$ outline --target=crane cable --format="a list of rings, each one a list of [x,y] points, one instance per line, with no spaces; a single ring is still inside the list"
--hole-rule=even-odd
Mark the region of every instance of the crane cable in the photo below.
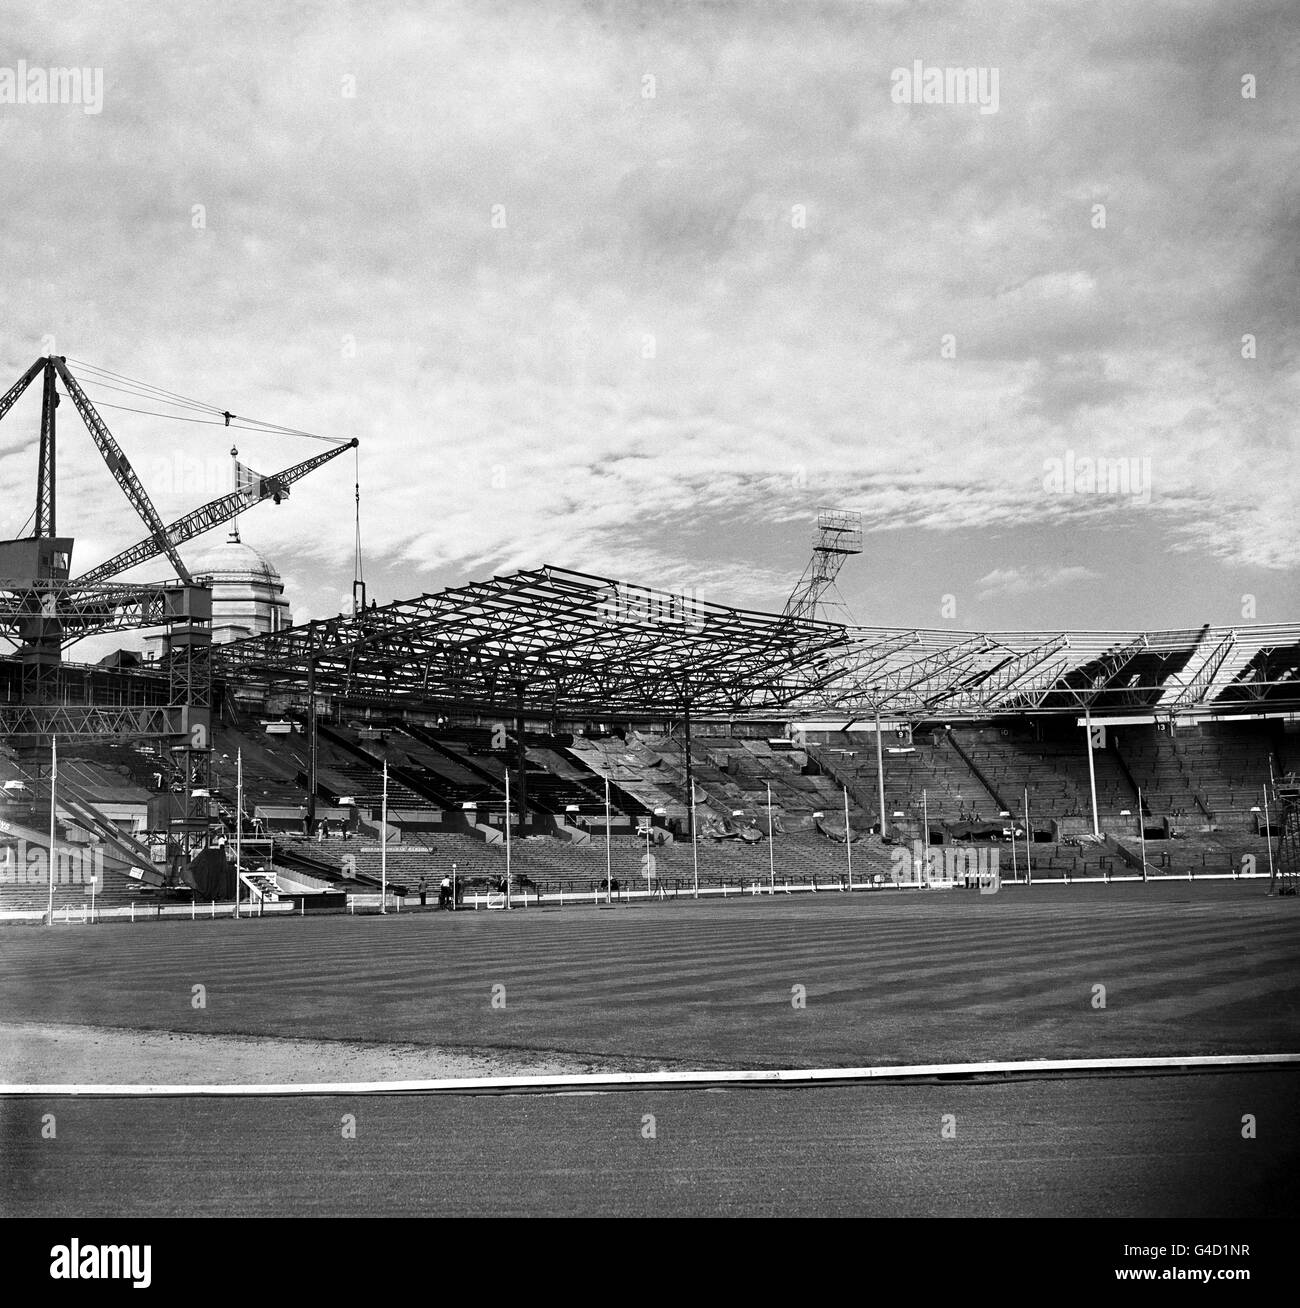
[[[87,361],[70,358],[80,372],[96,375],[79,378],[81,385],[128,394],[152,403],[160,403],[211,415],[207,418],[140,408],[98,400],[97,406],[175,421],[182,421],[205,425],[233,426],[246,430],[303,437],[333,444],[347,444],[345,440],[231,413],[227,410],[100,367]],[[243,422],[230,422],[236,416],[243,417]]]
[[[25,534],[29,526],[34,522],[36,512],[34,508],[16,535],[14,539],[22,538]]]
[[[354,616],[356,616],[358,591],[360,594],[360,605],[364,609],[365,601],[365,589],[361,535],[359,461],[359,447],[354,447],[354,478],[355,524],[354,568],[353,595]]]
[[[345,445],[349,443],[349,438],[332,437],[297,429],[256,422],[226,422],[224,415],[211,419],[189,418],[183,416],[136,408],[97,400],[96,408],[105,408],[157,417],[173,421],[182,421],[205,425],[224,426],[274,435],[287,435],[315,440],[334,445]]]
[[[143,381],[103,368],[88,361],[72,358],[71,362],[77,364],[79,370],[92,372],[100,378],[106,378],[118,383],[127,384],[117,388],[132,390],[139,394],[152,393],[154,398],[167,400],[185,406],[217,413],[221,412],[216,406],[190,398]]]

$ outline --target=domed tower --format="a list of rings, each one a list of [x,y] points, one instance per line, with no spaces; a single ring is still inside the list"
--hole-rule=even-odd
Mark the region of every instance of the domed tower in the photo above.
[[[241,540],[237,523],[226,541],[207,552],[190,567],[195,579],[210,578],[213,600],[212,637],[213,643],[225,643],[251,636],[277,632],[292,625],[288,602],[283,598],[284,586],[279,573],[256,549]]]

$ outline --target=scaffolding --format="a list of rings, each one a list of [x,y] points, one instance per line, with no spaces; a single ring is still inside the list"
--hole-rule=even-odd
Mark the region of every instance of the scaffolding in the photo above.
[[[1276,783],[1274,789],[1275,801],[1280,810],[1279,817],[1280,831],[1275,855],[1274,872],[1270,884],[1270,894],[1275,893],[1281,896],[1294,896],[1300,889],[1300,782],[1294,773]]]

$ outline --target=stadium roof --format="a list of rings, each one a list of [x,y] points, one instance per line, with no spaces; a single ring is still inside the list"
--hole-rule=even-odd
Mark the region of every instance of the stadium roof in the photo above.
[[[1118,716],[1196,716],[1288,711],[1300,708],[1300,624],[1145,632],[971,632],[853,628],[843,677],[818,696],[827,712],[846,711],[857,717],[867,708],[911,718],[982,717],[1017,712],[1114,714]]]
[[[553,567],[541,567],[216,647],[215,672],[230,678],[303,683],[310,675],[319,689],[363,701],[415,700],[499,709],[522,701],[532,712],[677,714],[688,699],[693,710],[740,713],[786,705],[836,676],[847,639],[841,627],[710,604],[684,596]]]
[[[847,627],[734,608],[547,565],[214,648],[218,676],[302,687],[312,678],[319,691],[365,703],[453,705],[499,711],[517,706],[554,715],[678,715],[688,697],[694,712],[756,716],[779,711],[790,716],[973,718],[1020,712],[1113,714],[1129,717],[1300,711],[1300,624],[1146,632],[966,632],[936,629]]]

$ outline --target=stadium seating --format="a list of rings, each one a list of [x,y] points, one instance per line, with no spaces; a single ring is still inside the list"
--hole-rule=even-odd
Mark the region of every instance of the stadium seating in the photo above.
[[[1185,754],[1176,748],[1175,739],[1165,732],[1139,728],[1115,733],[1117,749],[1142,793],[1144,812],[1151,817],[1209,817],[1197,788],[1198,781]]]
[[[766,884],[774,862],[777,881],[842,881],[849,865],[843,841],[844,786],[849,790],[854,876],[887,878],[911,863],[910,842],[919,837],[923,793],[935,839],[997,839],[998,831],[971,831],[974,818],[996,826],[1003,806],[1021,816],[1026,789],[1035,827],[1034,868],[1042,877],[1093,876],[1120,871],[1137,859],[1136,787],[1144,792],[1149,876],[1239,871],[1246,856],[1266,871],[1269,852],[1256,806],[1271,771],[1284,772],[1283,736],[1262,724],[1221,723],[1165,734],[1148,724],[1110,731],[1106,748],[1092,752],[1104,844],[1092,841],[1088,765],[1081,731],[1072,723],[1044,722],[1034,731],[1016,722],[928,727],[906,742],[890,734],[885,743],[885,800],[895,846],[868,834],[878,818],[875,739],[871,732],[831,733],[800,748],[773,748],[766,738],[724,734],[704,723],[691,743],[699,838],[695,857],[687,839],[689,801],[683,740],[649,731],[572,738],[527,734],[528,807],[534,818],[553,817],[560,835],[573,805],[587,825],[558,840],[537,820],[511,840],[511,865],[518,883],[586,891],[605,883],[607,868],[603,817],[606,777],[615,821],[607,867],[625,889],[645,887],[645,842],[631,828],[636,818],[663,810],[651,849],[658,887],[690,886],[698,868],[701,885]],[[379,813],[384,759],[389,761],[388,880],[413,894],[433,890],[454,862],[461,885],[492,886],[505,874],[505,843],[465,827],[462,804],[503,802],[505,769],[516,756],[514,739],[484,727],[327,723],[318,735],[318,812],[332,815],[334,800],[351,798],[362,820],[354,838],[318,840],[302,831],[301,816],[282,822],[269,870],[305,888],[374,887],[380,879]],[[267,735],[254,722],[217,730],[212,763],[214,799],[229,828],[233,828],[236,754],[242,755],[246,821],[261,808],[296,815],[305,811],[306,741],[300,733]],[[71,749],[60,761],[66,778],[99,804],[144,800],[165,781],[166,762],[145,748],[111,745]],[[40,766],[0,749],[0,781],[18,783],[3,792],[0,817],[33,831],[48,825],[48,803],[40,803]],[[0,908],[44,909],[48,887],[30,882],[0,850]],[[156,897],[110,859],[96,899],[105,908]],[[78,910],[87,899],[83,883],[56,883],[55,906]],[[61,845],[91,833],[60,823]],[[1012,851],[999,850],[1005,876]]]

